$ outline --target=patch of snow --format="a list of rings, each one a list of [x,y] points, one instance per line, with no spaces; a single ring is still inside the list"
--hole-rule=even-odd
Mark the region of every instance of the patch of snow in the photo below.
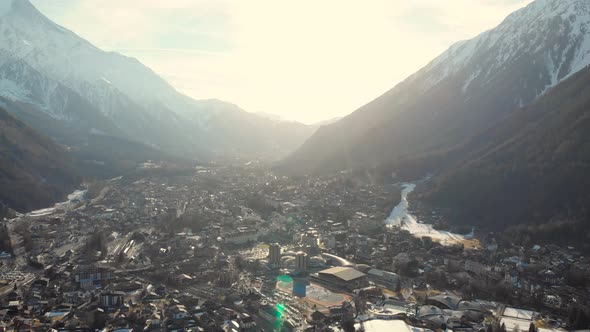
[[[437,241],[444,245],[451,245],[463,242],[471,237],[470,235],[462,235],[456,234],[446,231],[435,230],[432,225],[418,222],[417,218],[408,212],[409,202],[407,198],[409,194],[415,190],[416,185],[412,183],[404,183],[400,203],[396,206],[395,206],[390,215],[385,221],[386,225],[393,226],[398,226],[417,237],[429,237],[436,241]]]
[[[56,203],[53,207],[36,210],[30,212],[25,214],[25,216],[30,217],[37,217],[51,215],[58,211],[62,211],[67,210],[74,208],[84,201],[86,196],[87,190],[75,190],[74,192],[68,195],[68,200],[64,202]]]
[[[431,331],[431,330],[409,326],[404,321],[400,320],[371,319],[362,322],[365,332],[380,332],[384,331],[401,332],[422,332]],[[360,327],[360,323],[356,326]]]
[[[514,318],[525,319],[531,321],[533,318],[536,312],[528,310],[509,307],[506,307],[503,313],[503,316],[514,317]]]
[[[30,212],[25,214],[25,216],[30,217],[39,217],[43,216],[52,215],[56,210],[56,209],[52,207],[53,208],[47,208],[36,210]]]
[[[111,95],[102,91],[103,87],[95,82],[102,81],[116,88],[117,93],[121,93],[153,115],[161,113],[161,117],[172,118],[174,110],[190,113],[196,108],[191,104],[193,100],[179,93],[161,77],[135,59],[113,52],[105,52],[72,32],[50,21],[26,0],[18,0],[12,7],[12,0],[0,0],[0,13],[8,13],[0,18],[0,51],[22,60],[34,69],[73,90],[91,101],[91,103],[107,116],[114,114],[112,108],[117,109],[120,105],[114,104]]]
[[[480,75],[481,71],[481,69],[476,70],[478,71],[472,73],[470,77],[466,80],[462,88],[462,93],[465,93],[468,88],[473,81]]]
[[[545,87],[541,94],[543,94],[557,84],[557,80],[558,72],[559,68],[556,68],[555,63],[554,65],[553,61],[550,56],[548,56],[546,62],[546,70],[549,76],[549,82]]]
[[[458,42],[431,62],[422,70],[408,79],[409,82],[417,82],[420,91],[426,91],[448,78],[457,79],[464,82],[462,90],[464,94],[474,79],[482,82],[482,86],[493,80],[495,76],[508,68],[524,57],[531,57],[533,64],[538,64],[538,59],[543,58],[541,65],[546,67],[547,77],[539,77],[539,81],[546,84],[545,89],[539,93],[532,94],[530,100],[523,100],[526,104],[573,74],[590,64],[590,0],[537,0],[510,15],[497,27],[481,34],[470,40]]]
[[[86,194],[86,190],[81,191],[79,190],[69,195],[67,201],[58,203],[55,206],[57,210],[68,210],[74,208],[84,201],[84,198]]]
[[[403,189],[401,193],[401,198],[400,203],[394,207],[389,216],[386,220],[386,225],[401,226],[402,222],[408,212],[409,204],[407,197],[410,193],[414,191],[416,187],[416,185],[412,183],[403,183]]]
[[[590,38],[583,38],[578,48],[575,56],[572,62],[570,75],[582,69],[588,65],[588,60],[590,57]],[[576,20],[573,24],[573,30],[583,34],[587,35],[590,29],[590,9],[586,8],[586,12],[580,16],[576,16]]]
[[[15,101],[22,101],[26,102],[30,101],[29,92],[20,85],[15,82],[14,81],[2,78],[0,81],[0,95],[8,99]]]

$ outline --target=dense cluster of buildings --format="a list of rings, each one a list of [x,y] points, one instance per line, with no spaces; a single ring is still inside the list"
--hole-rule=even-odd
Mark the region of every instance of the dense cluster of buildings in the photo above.
[[[417,238],[398,228],[385,226],[384,221],[399,196],[399,187],[379,185],[345,174],[329,177],[290,178],[276,175],[255,164],[234,167],[203,167],[179,174],[143,169],[138,173],[90,185],[85,192],[79,192],[66,203],[4,221],[1,239],[10,239],[0,258],[0,330],[71,331],[103,330],[108,331],[298,331],[347,330],[383,326],[385,321],[395,321],[415,328],[436,330],[445,327],[468,332],[504,326],[509,329],[554,328],[565,327],[568,306],[588,301],[585,285],[586,275],[582,273],[576,286],[568,276],[587,269],[589,261],[573,248],[550,246],[519,247],[498,245],[492,235],[481,235],[480,249],[470,250],[458,245],[446,246],[426,238]]]

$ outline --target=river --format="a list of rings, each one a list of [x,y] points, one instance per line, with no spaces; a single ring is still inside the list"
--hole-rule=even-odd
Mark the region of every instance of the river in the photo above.
[[[51,215],[57,212],[61,212],[72,209],[79,205],[84,201],[86,196],[87,190],[75,190],[74,192],[68,195],[68,200],[64,202],[56,203],[53,207],[41,209],[29,212],[25,214],[28,217],[38,217]]]
[[[416,216],[410,214],[408,210],[409,206],[408,195],[414,191],[416,187],[416,183],[402,183],[401,199],[398,205],[393,208],[389,216],[385,221],[387,226],[398,226],[402,229],[406,230],[416,237],[429,237],[438,242],[444,245],[450,245],[463,243],[467,240],[473,239],[473,234],[463,235],[457,234],[447,231],[435,230],[432,225],[419,222]]]

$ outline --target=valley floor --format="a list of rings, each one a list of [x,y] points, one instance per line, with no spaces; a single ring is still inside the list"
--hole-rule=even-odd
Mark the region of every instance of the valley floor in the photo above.
[[[51,208],[26,214],[5,223],[12,245],[0,269],[7,281],[2,294],[8,313],[3,322],[8,325],[31,320],[43,327],[58,326],[54,316],[81,327],[145,327],[154,324],[157,316],[162,330],[182,326],[225,326],[231,323],[249,327],[251,320],[267,327],[300,330],[313,326],[340,328],[347,324],[363,324],[366,330],[378,330],[385,326],[416,331],[440,328],[440,316],[450,325],[475,330],[514,320],[506,309],[509,305],[532,310],[533,316],[525,322],[552,328],[576,323],[565,320],[570,310],[578,310],[573,305],[590,299],[584,286],[572,286],[564,276],[575,266],[587,266],[588,260],[572,249],[548,247],[529,248],[503,247],[478,234],[458,235],[418,222],[410,208],[408,196],[415,187],[411,184],[381,185],[345,175],[298,179],[279,176],[257,165],[239,167],[200,167],[191,174],[140,173],[105,181],[71,195],[69,201]],[[360,279],[355,287],[321,278],[328,267],[339,266]],[[464,306],[476,306],[481,313],[462,321],[456,318],[456,310],[466,310]],[[98,306],[105,312],[99,321],[85,318]],[[142,313],[133,320],[119,316],[122,309]],[[28,315],[10,308],[17,304],[30,309]],[[432,307],[440,307],[441,313],[434,316],[424,313]],[[459,299],[456,304],[444,304],[446,297]],[[479,246],[466,246],[466,241],[481,241]],[[75,316],[61,314],[77,308]],[[528,328],[521,320],[519,330]],[[398,205],[394,206],[401,192],[402,197]],[[277,321],[277,310],[283,311]],[[278,253],[270,249],[278,245]]]

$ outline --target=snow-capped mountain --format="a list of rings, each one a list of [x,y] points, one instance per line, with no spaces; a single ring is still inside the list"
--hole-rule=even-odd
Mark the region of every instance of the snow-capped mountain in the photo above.
[[[383,95],[336,123],[321,128],[294,154],[285,161],[284,166],[298,170],[325,170],[372,167],[403,162],[436,152],[444,152],[495,123],[517,108],[525,106],[574,73],[590,64],[590,0],[537,0],[507,17],[499,26],[470,40],[456,43],[422,69]]]
[[[28,103],[55,119],[75,124],[75,118],[56,100],[56,96],[64,96],[56,92],[55,86],[64,87],[86,101],[92,109],[97,110],[127,137],[147,144],[178,152],[191,154],[204,149],[217,150],[218,146],[212,145],[208,135],[212,128],[220,128],[220,115],[234,114],[235,106],[227,103],[215,102],[214,107],[218,112],[210,113],[211,101],[197,101],[183,95],[150,69],[135,59],[113,52],[105,52],[72,32],[54,23],[37,10],[28,0],[3,0],[0,7],[0,57],[20,60],[28,69],[20,73],[0,73],[0,95],[10,100]],[[254,150],[267,148],[274,139],[268,131],[262,140],[249,145]],[[311,134],[311,127],[303,136],[293,137],[296,145],[282,148],[294,148]],[[245,136],[233,142],[228,141],[223,143],[240,145],[249,141],[251,137]],[[250,119],[253,123],[262,118],[252,114]],[[45,78],[38,83],[36,75],[41,75]],[[30,85],[42,85],[32,91]],[[288,130],[282,135],[291,135]]]
[[[105,52],[68,30],[54,23],[41,14],[28,0],[5,0],[3,14],[0,18],[0,44],[3,49],[10,50],[15,56],[24,60],[33,67],[64,83],[79,92],[88,91],[88,84],[95,85],[101,89],[105,85],[111,85],[137,103],[143,106],[149,106],[159,103],[170,108],[176,108],[177,104],[178,93],[167,83],[152,71],[135,59],[127,57],[115,52]],[[111,112],[108,101],[101,105],[95,100],[99,108],[107,114]],[[7,11],[8,4],[11,4],[11,9]],[[86,89],[81,88],[82,84],[86,84]]]
[[[520,85],[528,91],[518,102],[526,103],[531,98],[538,96],[590,63],[590,2],[581,0],[537,0],[527,7],[510,14],[501,25],[470,40],[457,43],[431,63],[411,80],[422,80],[422,88],[424,92],[450,76],[460,76],[465,80],[461,92],[468,94],[469,90],[489,83],[508,68],[518,67],[519,72],[528,71],[539,74],[531,77],[527,76],[514,83],[515,89]]]
[[[4,100],[1,104],[6,108],[8,101],[17,102],[34,108],[39,112],[54,119],[58,119],[67,124],[75,125],[79,129],[99,132],[111,135],[121,135],[116,126],[85,99],[69,88],[35,69],[23,60],[1,51],[0,52],[0,98]],[[13,106],[12,111],[18,114]]]

